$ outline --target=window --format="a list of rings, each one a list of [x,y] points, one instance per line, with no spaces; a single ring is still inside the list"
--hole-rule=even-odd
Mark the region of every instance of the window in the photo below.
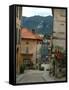
[[[61,24],[59,25],[63,25],[65,24]]]
[[[26,42],[26,44],[29,44],[29,42]]]
[[[16,50],[18,53],[19,48],[17,48]]]
[[[27,47],[25,47],[22,49],[25,54],[28,54],[29,52],[29,48]]]
[[[29,51],[28,47],[26,47],[26,53],[30,52]]]
[[[42,42],[39,43],[42,44]]]
[[[24,62],[24,64],[30,64],[30,61],[27,59],[25,59]]]
[[[42,42],[40,41],[38,41],[37,44],[42,44]]]

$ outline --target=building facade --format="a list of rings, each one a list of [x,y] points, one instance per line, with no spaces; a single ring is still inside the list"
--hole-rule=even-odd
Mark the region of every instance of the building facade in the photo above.
[[[64,9],[53,9],[53,20],[54,18],[53,23],[53,46],[59,46],[63,48],[65,51],[66,49],[66,45],[65,47],[66,43],[66,10]]]
[[[16,61],[17,59],[16,63],[17,61],[16,68],[17,73],[21,72],[20,71],[20,67],[21,65],[25,65],[26,66],[25,69],[31,69],[36,68],[36,64],[39,62],[37,61],[40,57],[39,48],[40,50],[41,43],[43,39],[37,34],[34,32],[33,32],[26,28],[22,28],[20,31],[20,46],[18,50],[17,51],[17,56],[16,54],[17,58]]]
[[[65,59],[66,55],[66,9],[53,9],[53,50],[54,56],[52,57],[55,57],[55,63],[53,67],[55,77],[59,77],[57,78],[62,77],[64,76],[62,75],[66,75],[66,57]]]
[[[16,10],[16,41],[18,45],[20,41],[19,37],[20,35],[19,36],[19,31],[21,27],[21,23],[22,13],[22,7],[18,7],[17,5]]]

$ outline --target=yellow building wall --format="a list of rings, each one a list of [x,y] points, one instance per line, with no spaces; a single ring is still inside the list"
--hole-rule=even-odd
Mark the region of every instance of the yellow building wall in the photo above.
[[[27,54],[26,51],[27,46],[28,48],[28,54],[31,54],[33,55],[31,56],[30,57],[31,61],[35,67],[36,63],[36,59],[37,55],[36,56],[37,52],[37,40],[21,40],[20,43],[21,41],[18,53],[16,53],[16,72],[18,72],[19,74],[20,70],[20,65],[23,64],[24,54]],[[28,44],[27,45],[27,43],[28,43]]]
[[[31,59],[34,65],[36,62],[36,54],[37,42],[36,40],[22,40],[21,43],[21,49],[20,47],[21,51],[20,49],[21,53],[26,53],[26,49],[28,46],[28,52],[29,54],[33,54],[33,57]],[[28,43],[28,44],[27,45],[27,43]]]

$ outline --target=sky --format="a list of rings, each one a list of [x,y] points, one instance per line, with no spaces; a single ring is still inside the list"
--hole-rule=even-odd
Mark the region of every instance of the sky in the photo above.
[[[37,15],[44,16],[52,15],[52,12],[50,8],[40,8],[28,7],[23,7],[22,10],[22,16],[26,16],[29,17]]]

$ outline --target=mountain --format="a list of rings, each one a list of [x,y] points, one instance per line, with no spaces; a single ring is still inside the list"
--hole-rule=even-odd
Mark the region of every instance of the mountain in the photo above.
[[[36,16],[28,17],[22,16],[21,23],[21,27],[26,27],[31,29],[35,29],[35,32],[41,34],[46,34],[51,35],[52,34],[53,26],[53,16],[45,16],[47,17],[39,16],[40,15]]]

